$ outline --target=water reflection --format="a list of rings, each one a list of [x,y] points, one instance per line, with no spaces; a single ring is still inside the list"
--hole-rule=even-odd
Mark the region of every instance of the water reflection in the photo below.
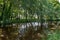
[[[41,27],[41,23],[39,22],[32,22],[28,23],[21,23],[21,25],[19,27],[19,37],[23,36],[28,28],[33,27],[36,32],[37,28],[37,27]],[[44,34],[45,33],[48,35],[52,33],[48,30],[49,26],[49,23],[48,22],[44,22],[43,24],[43,28],[45,28],[44,30]],[[52,24],[53,26],[53,23],[55,28],[55,26],[58,27],[58,26],[60,23],[60,22],[56,22],[58,23],[56,25],[53,21]]]
[[[33,27],[36,32],[38,26],[39,28],[41,25],[41,23],[39,22],[33,22],[31,23],[23,23],[20,25],[19,32],[21,35],[25,35],[23,34],[27,31],[25,30],[29,28],[29,27]],[[46,28],[48,28],[48,23],[46,21],[44,24],[43,22],[43,27]]]

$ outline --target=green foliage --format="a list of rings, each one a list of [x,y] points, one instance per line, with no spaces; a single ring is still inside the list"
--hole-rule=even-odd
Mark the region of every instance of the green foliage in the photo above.
[[[23,0],[11,0],[13,1],[9,0],[7,0],[3,1],[5,0],[0,0],[0,6],[1,4],[0,9],[0,16],[1,20],[0,21],[2,21],[6,22],[10,20],[10,21],[15,20],[16,20],[17,16],[19,20],[20,19],[39,19],[40,20],[42,16],[43,19],[46,18],[46,20],[49,19],[53,19],[51,20],[59,18],[60,14],[59,16],[60,11],[59,13],[60,8],[60,4],[57,2],[59,1],[53,0],[54,1],[50,0],[51,1],[47,0],[25,0],[27,1]],[[49,17],[47,19],[47,17],[43,17],[45,16],[44,15]],[[37,15],[37,17],[33,16],[36,15]],[[7,15],[7,16],[6,17],[6,15]]]
[[[6,24],[9,24],[10,23],[10,24],[13,24],[13,23],[27,23],[27,22],[36,22],[37,21],[37,22],[41,22],[42,25],[44,21],[49,21],[49,20],[52,21],[52,20],[60,19],[60,3],[57,0],[0,0],[0,24],[3,25],[4,28],[5,28],[5,31],[7,31],[8,30],[9,33],[11,32],[12,34],[14,34],[14,32],[11,32],[11,31],[14,31],[14,28],[11,27],[11,28],[9,28],[10,30],[8,30],[8,27],[7,30],[6,30]],[[50,40],[50,38],[54,38],[54,39],[51,39],[51,40],[57,40],[57,39],[59,40],[58,35],[59,35],[58,33],[54,33],[50,35],[48,34],[48,40]],[[15,31],[18,30],[16,29]],[[57,38],[55,39],[55,38]],[[9,27],[9,26],[8,26]],[[9,31],[10,31],[10,32]],[[57,36],[57,37],[56,37]]]
[[[56,32],[52,32],[48,34],[48,36],[47,40],[60,40],[60,36],[58,35],[60,35],[60,31],[58,30],[54,31]]]

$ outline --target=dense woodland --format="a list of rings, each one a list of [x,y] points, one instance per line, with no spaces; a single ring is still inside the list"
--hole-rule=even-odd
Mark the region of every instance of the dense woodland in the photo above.
[[[0,40],[60,40],[60,35],[59,37],[60,33],[60,1],[58,0],[0,0]]]

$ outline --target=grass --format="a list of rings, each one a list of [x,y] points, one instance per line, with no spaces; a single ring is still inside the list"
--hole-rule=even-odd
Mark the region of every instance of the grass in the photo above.
[[[48,39],[46,40],[60,40],[60,30],[57,30],[53,31],[49,33],[48,34]]]

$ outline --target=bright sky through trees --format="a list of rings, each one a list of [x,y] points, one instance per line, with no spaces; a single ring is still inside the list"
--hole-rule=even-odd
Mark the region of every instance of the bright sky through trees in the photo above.
[[[57,1],[60,3],[60,0]]]

